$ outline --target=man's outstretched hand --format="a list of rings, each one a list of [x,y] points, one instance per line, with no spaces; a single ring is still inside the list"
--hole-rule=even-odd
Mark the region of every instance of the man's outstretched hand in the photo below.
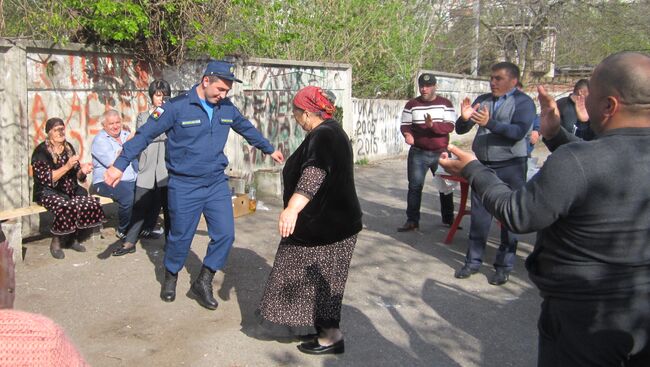
[[[277,163],[283,163],[284,161],[284,157],[281,151],[279,150],[275,150],[271,155],[272,159]]]
[[[467,152],[453,145],[449,145],[447,150],[458,158],[450,159],[448,152],[443,152],[439,160],[439,164],[449,173],[455,176],[460,176],[462,171],[464,167],[472,161],[477,159],[473,153]]]

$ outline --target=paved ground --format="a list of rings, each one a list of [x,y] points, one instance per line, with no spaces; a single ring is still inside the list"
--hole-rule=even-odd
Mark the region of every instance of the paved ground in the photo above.
[[[341,356],[314,357],[298,353],[295,343],[282,343],[260,339],[256,330],[254,313],[272,264],[278,240],[276,221],[281,206],[276,202],[266,202],[269,210],[236,219],[236,241],[225,270],[215,277],[215,292],[220,303],[217,311],[207,311],[185,295],[190,283],[198,273],[208,239],[205,224],[201,223],[185,268],[179,276],[177,301],[169,304],[162,302],[158,297],[162,275],[162,240],[145,241],[135,254],[117,258],[108,256],[116,244],[112,222],[103,231],[105,238],[97,237],[87,244],[88,253],[66,252],[66,260],[55,260],[48,253],[49,238],[26,243],[26,258],[17,268],[17,293],[16,308],[44,314],[61,324],[89,362],[95,366],[466,366],[532,366],[536,360],[536,322],[540,300],[523,267],[523,260],[531,251],[532,235],[522,235],[516,267],[509,283],[501,287],[490,286],[486,279],[492,272],[491,266],[484,266],[479,273],[467,280],[456,280],[452,272],[463,263],[469,218],[463,220],[464,230],[458,232],[451,247],[441,243],[447,231],[440,224],[438,194],[429,186],[423,196],[423,216],[419,233],[397,233],[395,229],[405,221],[406,176],[405,159],[395,159],[356,168],[357,189],[364,213],[364,228],[359,237],[344,298],[342,327],[346,338],[346,353]],[[488,265],[493,261],[498,233],[493,225],[487,257]]]

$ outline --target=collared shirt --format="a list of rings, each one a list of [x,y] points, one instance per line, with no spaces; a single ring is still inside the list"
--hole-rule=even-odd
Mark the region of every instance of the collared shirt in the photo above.
[[[208,119],[212,124],[213,112],[214,114],[214,109],[216,105],[211,103],[204,99],[199,98],[201,105],[208,115]]]
[[[119,137],[121,144],[104,130],[101,130],[93,140],[91,148],[93,168],[93,184],[103,182],[106,169],[111,166],[122,151],[122,144],[126,142],[129,135],[127,131],[122,130]],[[137,176],[137,160],[134,160],[124,171],[121,181],[135,181]]]
[[[494,103],[494,112],[496,112],[503,102],[510,96],[515,93],[516,88],[514,88],[502,96],[496,98],[495,102]]]

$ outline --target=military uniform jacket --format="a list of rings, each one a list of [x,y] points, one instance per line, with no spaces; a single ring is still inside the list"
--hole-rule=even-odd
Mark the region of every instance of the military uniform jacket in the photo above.
[[[121,170],[125,169],[156,137],[163,133],[167,133],[166,164],[170,176],[200,184],[208,184],[224,178],[224,170],[228,164],[228,160],[224,153],[224,148],[231,128],[245,138],[248,143],[268,154],[274,153],[274,148],[249,121],[239,111],[228,98],[223,99],[214,107],[212,121],[202,106],[195,85],[190,91],[172,99],[162,107],[157,108],[144,125],[138,130],[133,138],[124,144],[122,154],[116,159],[114,166]]]

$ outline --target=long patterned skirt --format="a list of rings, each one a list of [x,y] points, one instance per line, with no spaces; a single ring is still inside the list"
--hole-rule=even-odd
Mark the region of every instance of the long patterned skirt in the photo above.
[[[65,235],[73,233],[79,229],[92,228],[101,225],[105,220],[105,215],[100,203],[92,197],[88,196],[76,196],[69,200],[61,196],[55,195],[44,195],[39,203],[54,215],[54,221],[51,228],[51,233],[55,235]]]
[[[341,241],[332,244],[315,246],[299,246],[291,244],[284,240],[280,243],[270,275],[257,313],[260,323],[275,336],[286,337],[316,333],[318,328],[338,328],[341,317],[342,300],[349,268],[357,237],[354,235]]]

